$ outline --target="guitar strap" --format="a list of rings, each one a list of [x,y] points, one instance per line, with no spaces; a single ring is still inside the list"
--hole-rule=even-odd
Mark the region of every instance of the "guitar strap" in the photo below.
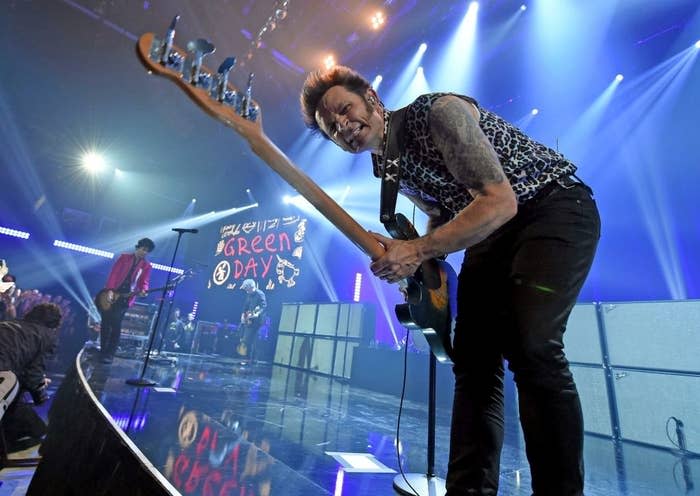
[[[386,139],[383,158],[380,210],[380,220],[391,233],[392,230],[389,225],[393,226],[395,221],[395,211],[399,187],[401,150],[402,152],[404,141],[404,132],[405,114],[408,107],[404,107],[391,113],[386,131]],[[373,155],[372,159],[376,163],[377,157]]]

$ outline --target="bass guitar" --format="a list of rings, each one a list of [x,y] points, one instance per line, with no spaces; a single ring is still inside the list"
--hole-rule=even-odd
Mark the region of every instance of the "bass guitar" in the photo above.
[[[229,82],[229,74],[235,63],[235,57],[226,58],[215,72],[203,65],[203,58],[214,51],[214,46],[206,40],[200,39],[187,43],[188,52],[174,44],[175,26],[180,16],[176,16],[162,39],[151,33],[142,34],[137,42],[136,49],[138,57],[150,73],[166,77],[183,91],[203,110],[232,129],[247,141],[252,151],[321,213],[329,221],[373,260],[380,258],[386,250],[374,238],[288,158],[268,137],[263,131],[258,104],[253,100],[251,87],[253,75],[249,75],[247,88],[242,92]],[[453,313],[450,308],[450,293],[456,289],[454,270],[446,263],[431,259],[422,265],[419,276],[409,277],[402,288],[407,302],[396,307],[398,319],[408,327],[421,330],[437,359],[444,362],[450,360]]]

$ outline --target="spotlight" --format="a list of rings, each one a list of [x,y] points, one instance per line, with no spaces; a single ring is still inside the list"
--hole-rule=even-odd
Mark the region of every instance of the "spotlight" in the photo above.
[[[423,67],[421,66],[419,66],[416,71],[417,74],[422,75],[423,73]]]
[[[472,1],[469,5],[469,10],[477,11],[479,7],[479,3],[476,1]]]
[[[700,49],[700,40],[699,40],[697,41],[696,41],[694,45],[695,47],[696,48]]]
[[[334,56],[329,54],[325,57],[323,62],[326,69],[327,70],[331,69],[332,67],[336,65],[336,61],[334,57]]]
[[[196,198],[192,198],[191,202],[194,203],[196,203]]]
[[[617,74],[615,77],[615,81],[620,82],[624,79],[624,76],[621,74]]]
[[[427,49],[427,44],[425,43],[421,43],[420,47],[419,45],[419,50],[418,50],[420,54],[424,53]]]
[[[539,111],[537,108],[533,108],[531,111],[531,113],[533,116],[538,115]]]
[[[99,153],[92,151],[84,153],[81,159],[81,162],[84,168],[90,173],[95,174],[101,171],[105,166],[105,160]]]
[[[377,75],[372,82],[371,86],[376,90],[377,90],[383,79],[384,78],[380,75]]]
[[[117,168],[114,169],[115,177],[123,177],[124,173],[121,169]]]
[[[282,199],[283,203],[286,204],[290,204],[292,199],[290,195],[286,194],[285,194]]]
[[[523,3],[520,7],[521,12],[522,11],[525,11],[527,8],[528,7],[524,4]]]
[[[383,13],[381,12],[376,12],[371,18],[371,23],[372,29],[377,30],[381,28],[384,24],[385,22],[385,18]]]

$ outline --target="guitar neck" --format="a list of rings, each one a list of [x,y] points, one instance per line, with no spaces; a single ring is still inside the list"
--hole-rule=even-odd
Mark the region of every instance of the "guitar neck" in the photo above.
[[[130,298],[134,296],[139,295],[141,291],[137,290],[129,292],[125,293],[119,293],[120,298],[121,297]],[[149,294],[153,292],[162,290],[166,288],[168,286],[163,286],[165,287],[153,288],[146,290],[146,294]]]
[[[263,132],[255,129],[256,125],[243,118],[231,107],[212,98],[208,90],[191,83],[188,78],[167,64],[162,64],[159,57],[153,57],[154,53],[160,53],[161,47],[152,52],[154,33],[146,33],[140,37],[137,43],[137,53],[142,62],[150,71],[168,78],[176,84],[205,111],[231,128],[248,141],[254,153],[270,166],[274,171],[293,187],[325,217],[362,250],[373,259],[381,257],[385,250],[375,239],[289,159]],[[173,44],[170,50],[185,59],[188,54]],[[215,73],[202,65],[201,71],[210,74]],[[232,90],[236,89],[229,83],[228,87]]]
[[[348,238],[353,242],[364,252],[374,260],[382,256],[385,250],[372,236],[343,209],[287,157],[265,134],[249,141],[252,151],[265,162],[311,204],[326,218]]]

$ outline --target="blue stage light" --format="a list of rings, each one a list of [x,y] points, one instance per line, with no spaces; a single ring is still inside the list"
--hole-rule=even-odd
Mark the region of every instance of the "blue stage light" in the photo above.
[[[360,301],[360,297],[362,281],[362,274],[360,273],[356,273],[354,286],[353,299],[354,302],[358,302]]]
[[[16,237],[24,239],[28,239],[30,237],[30,233],[9,228],[5,227],[0,227],[0,234],[6,235],[7,236]]]
[[[114,257],[114,253],[98,249],[76,244],[63,241],[59,240],[54,240],[53,246],[68,249],[74,251],[100,256],[111,259]]]
[[[156,263],[151,263],[153,269],[174,273],[180,275],[184,273],[183,269],[173,267],[172,269],[168,266]]]

